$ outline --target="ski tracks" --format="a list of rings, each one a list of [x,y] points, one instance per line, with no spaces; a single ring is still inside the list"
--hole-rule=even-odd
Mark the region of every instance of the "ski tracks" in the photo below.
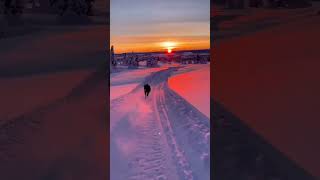
[[[111,122],[110,126],[111,134],[111,180],[118,180],[120,176],[125,180],[201,180],[210,179],[210,165],[209,161],[210,157],[209,153],[210,132],[209,119],[178,95],[168,88],[167,81],[172,69],[158,72],[151,75],[146,79],[152,86],[151,96],[146,99],[144,98],[142,86],[139,86],[130,93],[111,102]],[[116,166],[116,160],[124,161],[121,166],[127,166],[119,172]]]
[[[111,109],[111,121],[116,121],[111,123],[111,142],[111,146],[118,146],[116,147],[111,147],[111,156],[116,155],[122,157],[116,159],[118,160],[126,161],[121,166],[125,166],[128,168],[117,174],[112,174],[118,170],[113,171],[114,166],[112,164],[117,164],[117,162],[111,162],[111,180],[117,180],[122,177],[126,180],[174,180],[179,179],[176,175],[176,169],[170,155],[170,152],[161,128],[161,124],[156,119],[151,106],[151,99],[145,99],[143,94],[134,93],[121,99],[121,98],[111,103],[113,106]],[[122,175],[121,173],[126,173],[126,175]],[[125,101],[122,99],[128,99]]]
[[[155,113],[158,121],[161,122],[162,128],[162,130],[166,137],[167,141],[172,153],[171,155],[174,160],[175,163],[177,168],[177,172],[180,178],[178,179],[193,180],[193,177],[192,172],[183,151],[179,146],[176,141],[174,132],[171,126],[167,112],[167,110],[164,99],[163,91],[159,90],[163,88],[163,84],[161,84],[157,86],[158,90],[153,94]]]

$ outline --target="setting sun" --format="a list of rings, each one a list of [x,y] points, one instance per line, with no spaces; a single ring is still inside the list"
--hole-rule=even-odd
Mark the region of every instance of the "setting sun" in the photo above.
[[[164,41],[166,42],[162,42],[161,45],[162,47],[166,49],[168,53],[171,53],[173,49],[177,47],[177,43],[176,42],[168,41]]]

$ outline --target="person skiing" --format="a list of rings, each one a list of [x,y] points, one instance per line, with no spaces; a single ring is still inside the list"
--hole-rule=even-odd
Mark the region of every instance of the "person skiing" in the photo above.
[[[148,96],[151,91],[151,88],[149,84],[145,84],[144,87],[145,98]]]

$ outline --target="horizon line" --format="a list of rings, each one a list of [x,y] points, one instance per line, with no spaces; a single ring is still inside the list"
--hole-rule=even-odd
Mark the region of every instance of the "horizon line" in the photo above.
[[[142,52],[136,52],[132,51],[130,52],[126,52],[116,53],[115,51],[115,54],[126,54],[124,53],[129,54],[133,54],[131,53],[136,54],[142,53],[140,54],[145,53],[167,53],[167,51],[158,51]],[[183,50],[172,51],[171,55],[172,54],[176,52],[192,51],[208,51],[206,50],[210,51],[210,48],[205,48],[207,49],[191,49],[193,50],[189,49]]]

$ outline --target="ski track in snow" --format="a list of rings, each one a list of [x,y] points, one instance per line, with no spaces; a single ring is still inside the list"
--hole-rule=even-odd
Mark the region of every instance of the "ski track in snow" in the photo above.
[[[178,68],[168,68],[168,69],[153,73],[144,79],[146,80],[129,93],[123,96],[111,101],[111,120],[110,124],[111,142],[111,180],[203,180],[210,179],[210,128],[209,119],[181,97],[169,88],[167,83],[168,77]],[[145,99],[142,86],[148,82],[152,88],[150,96]]]

